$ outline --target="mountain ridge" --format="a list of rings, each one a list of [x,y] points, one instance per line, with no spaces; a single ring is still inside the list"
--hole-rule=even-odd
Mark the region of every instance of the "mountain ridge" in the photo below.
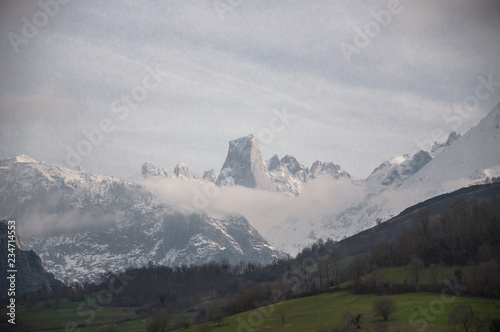
[[[13,158],[0,162],[0,212],[3,217],[15,218],[25,246],[36,251],[45,262],[49,270],[60,280],[70,279],[95,278],[108,270],[121,270],[129,265],[138,266],[151,261],[171,266],[198,264],[224,259],[234,263],[251,260],[260,263],[269,263],[286,255],[270,245],[248,222],[243,216],[227,215],[219,217],[210,217],[202,211],[195,209],[180,211],[180,206],[166,204],[147,187],[101,175],[94,175],[24,158]],[[170,181],[184,181],[178,178]]]
[[[147,162],[142,167],[142,178],[129,182],[102,175],[97,175],[36,161],[23,154],[0,162],[0,217],[24,217],[35,225],[50,221],[64,231],[71,220],[78,220],[78,236],[87,238],[87,253],[70,259],[65,262],[49,253],[50,249],[41,239],[28,241],[33,247],[41,249],[41,255],[55,269],[75,265],[81,269],[93,256],[105,251],[105,241],[91,249],[92,236],[99,237],[96,232],[84,233],[84,229],[98,218],[100,227],[110,227],[121,236],[121,241],[130,242],[126,228],[133,229],[138,233],[137,220],[143,220],[141,226],[147,228],[141,241],[135,243],[141,248],[139,257],[130,250],[121,259],[157,260],[169,264],[191,263],[219,257],[216,253],[227,253],[233,261],[246,257],[258,257],[259,249],[266,252],[264,261],[271,261],[285,252],[294,253],[319,238],[329,237],[336,240],[358,233],[373,226],[377,220],[388,220],[408,207],[432,197],[493,178],[500,177],[500,103],[476,126],[462,136],[451,133],[446,143],[437,143],[434,152],[423,151],[396,157],[380,165],[365,179],[355,179],[334,163],[314,162],[310,169],[305,167],[289,154],[280,159],[276,154],[264,163],[255,135],[250,135],[231,141],[226,159],[218,176],[213,170],[205,172],[204,177],[194,175],[186,164],[178,164],[171,175],[164,169]],[[169,205],[140,182],[149,179],[161,186],[168,184],[161,181],[179,181],[197,186],[187,186],[189,201]],[[233,210],[207,214],[205,210],[212,202],[213,194],[230,187],[246,187],[253,192],[237,190],[225,193],[226,199],[238,194],[248,206],[243,214]],[[180,247],[165,247],[165,220],[175,235],[171,241],[188,236]],[[268,204],[268,200],[273,203],[264,220],[250,213],[260,204]],[[55,234],[48,235],[52,244],[62,245]],[[295,207],[307,207],[300,215],[294,214]],[[34,227],[31,232],[43,234],[43,229]],[[97,271],[106,268],[94,262]],[[125,250],[117,242],[116,251]],[[251,245],[241,244],[250,238]],[[241,226],[235,230],[231,228],[232,224]],[[73,268],[71,273],[78,274],[78,269]]]
[[[423,211],[427,211],[433,215],[439,214],[460,201],[475,201],[493,198],[500,197],[500,182],[496,183],[477,185],[459,189],[450,193],[443,194],[433,197],[409,207],[408,207],[396,216],[388,220],[354,235],[342,240],[337,243],[337,248],[344,252],[348,256],[369,252],[375,245],[387,240],[393,240],[403,228],[410,228],[414,219]]]
[[[460,137],[453,138],[433,156],[429,152],[420,151],[412,155],[400,156],[382,164],[366,179],[347,182],[349,186],[341,190],[353,193],[347,203],[326,210],[319,216],[307,218],[298,218],[291,216],[266,225],[258,230],[267,238],[272,239],[272,244],[290,253],[297,252],[314,241],[309,235],[312,231],[317,238],[331,237],[336,241],[374,226],[377,220],[388,220],[408,207],[432,197],[500,176],[500,103],[477,125]],[[405,170],[410,170],[405,176]],[[296,245],[290,245],[291,240]]]

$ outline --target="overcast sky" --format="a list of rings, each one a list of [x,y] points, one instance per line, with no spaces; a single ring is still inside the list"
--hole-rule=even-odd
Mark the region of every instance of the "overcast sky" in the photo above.
[[[365,178],[379,164],[397,155],[415,152],[443,132],[456,130],[462,134],[480,121],[500,100],[500,0],[400,1],[399,5],[393,1],[246,1],[231,0],[201,1],[86,1],[72,0],[10,1],[0,0],[0,160],[24,153],[35,159],[70,166],[79,164],[88,171],[123,177],[139,173],[142,163],[148,160],[171,171],[178,162],[185,162],[198,174],[212,167],[218,172],[223,164],[230,140],[253,133],[260,139],[263,159],[291,154],[307,167],[317,160],[334,162],[357,178]],[[493,80],[493,85],[480,87],[481,101],[474,95],[484,80]],[[468,109],[459,113],[454,106],[465,104]]]

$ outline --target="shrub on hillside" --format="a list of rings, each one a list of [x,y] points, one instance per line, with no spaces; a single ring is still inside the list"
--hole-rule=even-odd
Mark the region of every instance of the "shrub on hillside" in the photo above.
[[[375,299],[373,303],[373,307],[376,314],[377,315],[379,315],[383,317],[384,321],[387,321],[388,319],[391,314],[397,311],[397,306],[395,300],[390,297],[386,296],[382,296]]]

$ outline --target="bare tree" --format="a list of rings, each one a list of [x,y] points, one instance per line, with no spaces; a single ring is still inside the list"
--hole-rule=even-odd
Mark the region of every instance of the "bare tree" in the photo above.
[[[419,292],[420,282],[420,275],[424,268],[424,264],[422,260],[421,259],[417,257],[413,257],[410,262],[407,266],[407,270],[411,277],[414,282],[416,292]]]
[[[465,304],[460,304],[455,307],[450,313],[448,317],[448,323],[451,331],[457,331],[458,328],[463,328],[465,332],[470,331],[473,323],[474,318],[474,314],[471,305]]]
[[[208,319],[213,322],[217,324],[217,327],[225,325],[225,320],[227,315],[224,311],[221,305],[221,303],[217,302],[211,305],[208,310]]]
[[[286,313],[284,309],[280,307],[277,311],[276,313],[280,318],[282,323],[285,323]]]
[[[353,325],[356,329],[360,329],[361,327],[361,321],[362,315],[360,314],[354,315],[349,312],[345,312],[342,317],[346,327],[346,329],[348,329]]]
[[[395,300],[390,297],[386,296],[382,296],[375,299],[373,303],[373,307],[376,314],[377,315],[379,315],[383,317],[384,321],[388,321],[389,315],[397,311],[397,306]]]
[[[353,315],[349,312],[346,312],[342,315],[342,319],[345,325],[346,329],[349,329],[351,325]]]
[[[430,228],[429,225],[431,214],[429,210],[425,209],[418,214],[415,221],[416,221],[417,225],[419,226],[423,236],[428,236]]]
[[[362,255],[359,255],[354,257],[349,261],[348,270],[353,282],[354,290],[356,292],[360,291],[362,284],[362,276],[368,272],[368,263],[366,257]]]
[[[209,332],[213,330],[212,326],[207,322],[201,324],[199,324],[197,330],[199,332]]]
[[[171,322],[171,317],[169,313],[165,312],[158,312],[152,315],[150,322],[147,327],[147,331],[156,332],[164,332],[168,330],[170,326]]]
[[[495,318],[490,322],[489,329],[492,332],[500,332],[500,318]]]
[[[318,262],[318,270],[320,287],[320,291],[324,290],[329,288],[329,284],[330,280],[328,270],[328,260],[323,260]],[[326,279],[326,285],[322,282]]]
[[[448,321],[450,330],[455,331],[458,329],[462,328],[466,331],[483,331],[487,326],[489,321],[486,319],[481,319],[478,315],[473,309],[471,305],[465,304],[460,304],[453,309],[450,313],[448,317]]]

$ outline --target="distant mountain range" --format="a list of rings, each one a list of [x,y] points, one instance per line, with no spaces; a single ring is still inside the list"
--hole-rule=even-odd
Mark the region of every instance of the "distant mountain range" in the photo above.
[[[268,223],[258,229],[274,246],[294,254],[303,245],[312,243],[318,238],[331,237],[336,240],[358,233],[376,224],[377,220],[388,220],[408,207],[435,196],[475,184],[486,182],[490,179],[500,177],[500,105],[498,105],[476,126],[461,137],[455,133],[451,133],[447,142],[434,144],[434,152],[419,151],[414,154],[399,156],[383,163],[373,171],[368,178],[359,180],[348,177],[339,177],[333,185],[331,201],[332,205],[331,209],[325,209],[321,214],[308,218],[291,216],[285,219]],[[336,200],[341,200],[342,204],[334,204]]]
[[[156,166],[148,161],[143,164],[141,173],[144,178],[157,177],[166,177],[190,180],[196,180],[213,182],[218,186],[242,186],[247,188],[264,190],[294,195],[301,194],[303,184],[323,175],[329,175],[335,179],[344,178],[352,179],[352,177],[339,166],[331,162],[315,161],[311,167],[307,168],[298,162],[294,156],[287,155],[280,159],[277,154],[265,162],[262,158],[258,141],[255,135],[251,134],[229,142],[229,150],[225,161],[218,176],[213,169],[204,172],[202,177],[196,175],[191,172],[186,164],[178,164],[170,177],[166,169]],[[134,182],[141,179],[137,176],[130,179]]]
[[[227,259],[231,262],[250,261],[265,263],[284,256],[284,252],[295,254],[298,250],[320,238],[330,237],[336,240],[358,233],[394,216],[408,207],[435,196],[500,177],[500,104],[488,114],[478,125],[462,136],[452,132],[446,142],[436,142],[431,151],[423,151],[396,157],[383,163],[366,179],[355,179],[335,163],[317,161],[307,168],[290,155],[279,158],[276,154],[264,162],[256,136],[250,135],[231,141],[226,159],[219,173],[209,169],[201,176],[192,173],[186,164],[178,164],[172,173],[149,162],[143,164],[141,174],[126,181],[36,161],[23,155],[0,162],[0,218],[16,218],[25,247],[34,249],[58,278],[95,278],[99,273],[153,262],[166,265],[197,264],[213,260]],[[224,203],[230,207],[215,209],[211,206]],[[255,211],[264,210],[264,203],[272,207],[258,215]],[[238,204],[232,204],[230,199],[238,199]]]
[[[243,216],[208,217],[204,212],[195,210],[179,212],[176,206],[167,206],[145,187],[106,176],[89,174],[81,170],[72,170],[55,165],[35,161],[25,156],[0,161],[0,211],[5,218],[17,220],[18,232],[24,247],[34,249],[44,261],[49,271],[54,273],[58,279],[67,280],[88,278],[94,279],[101,273],[123,269],[129,266],[147,265],[149,261],[171,266],[196,264],[225,259],[232,263],[245,262],[271,263],[275,259],[286,257],[283,253],[268,244]]]

